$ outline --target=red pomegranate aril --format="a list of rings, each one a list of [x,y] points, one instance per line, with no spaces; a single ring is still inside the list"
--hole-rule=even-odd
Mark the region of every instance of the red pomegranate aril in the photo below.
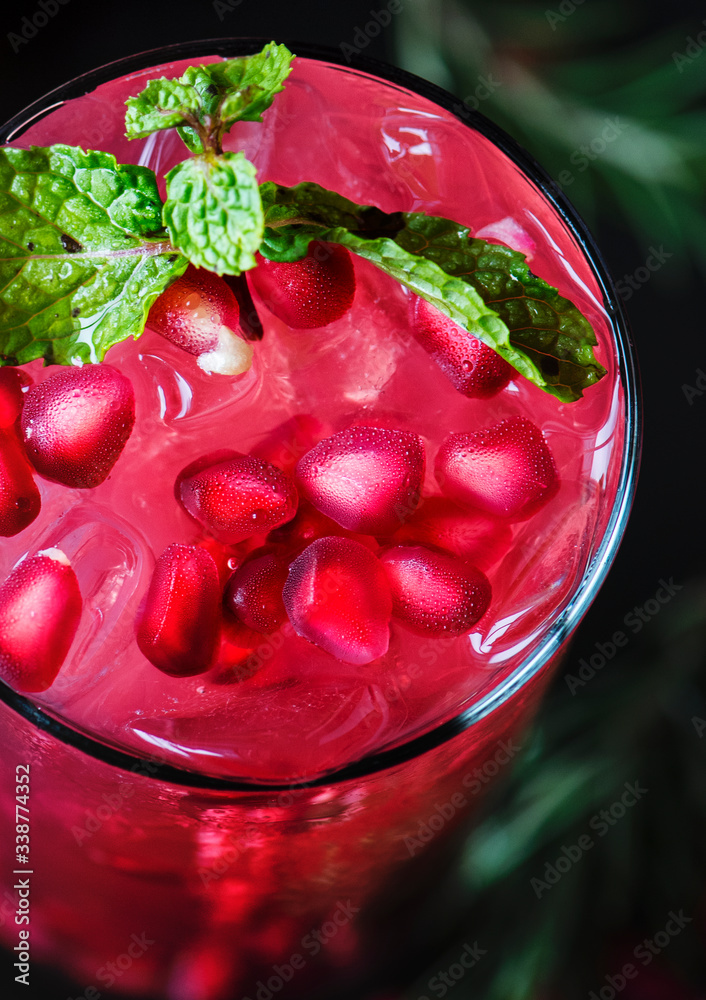
[[[452,433],[442,445],[436,459],[436,478],[444,494],[459,505],[479,509],[491,515],[517,520],[528,518],[553,497],[559,488],[559,479],[553,458],[542,432],[535,424],[523,417],[513,417],[493,426],[471,433]]]
[[[299,636],[313,643],[343,662],[360,665],[368,664],[386,653],[389,645],[389,623],[392,605],[386,576],[380,561],[364,546],[350,539],[338,537],[323,537],[308,546],[292,564],[283,593],[283,599],[290,622]]]
[[[233,291],[222,278],[208,271],[189,266],[185,273],[164,291],[150,309],[147,325],[156,332],[185,351],[197,357],[199,367],[208,372],[233,376],[248,371],[252,364],[253,349],[236,331],[239,326],[239,307]]]
[[[392,599],[392,614],[411,631],[423,635],[459,636],[468,632],[484,614],[490,604],[491,588],[488,580],[479,569],[449,553],[419,545],[393,547],[383,552],[380,559],[388,578]]]
[[[355,273],[350,253],[345,248],[312,240],[303,259],[293,262],[274,262],[258,255],[258,265],[250,274],[254,287],[272,313],[293,329],[312,329],[325,326],[341,318],[352,305],[355,294]]]
[[[129,379],[110,365],[97,364],[76,368],[66,368],[35,385],[27,392],[22,417],[22,428],[27,455],[41,477],[75,488],[95,488],[105,481],[118,459],[132,431],[135,420],[135,402],[133,388]]]
[[[256,550],[235,571],[227,584],[225,592],[225,606],[241,622],[248,628],[258,633],[266,635],[276,631],[286,621],[287,617],[282,598],[282,591],[288,575],[289,563],[280,551]]]
[[[32,384],[32,380],[30,376],[20,369],[12,367],[1,367],[0,372],[0,431],[14,428],[20,418],[24,403],[24,388]]]
[[[297,511],[298,495],[294,482],[286,473],[264,460],[230,451],[218,452],[200,459],[186,467],[178,476],[175,488],[176,497],[188,513],[224,544],[235,544],[259,533],[266,532],[292,519]]]
[[[517,373],[498,353],[469,333],[421,297],[415,297],[411,305],[412,317],[412,330],[417,340],[441,369],[458,391],[469,398],[489,398],[501,391]]]
[[[152,664],[168,675],[186,677],[203,673],[211,667],[220,636],[221,612],[221,592],[216,564],[204,548],[176,543],[169,546],[157,561],[149,589],[138,613],[136,624],[136,638],[139,649]]]
[[[297,465],[297,481],[301,493],[321,512],[349,530],[369,535],[388,535],[410,516],[419,504],[424,476],[425,458],[422,440],[417,434],[372,426],[352,426],[318,443]]]
[[[30,525],[38,515],[41,507],[41,497],[33,476],[33,470],[26,456],[20,440],[14,430],[0,430],[0,536],[9,537],[16,535]]]
[[[486,571],[507,551],[512,537],[512,530],[506,520],[494,517],[478,510],[463,509],[448,499],[439,496],[425,498],[420,506],[405,524],[393,534],[391,541],[397,545],[419,544],[446,550],[455,554]]]
[[[0,588],[0,677],[16,690],[23,693],[37,693],[47,690],[53,683],[68,654],[80,622],[82,602],[78,581],[67,557],[60,549],[47,549],[24,559],[15,567]]]

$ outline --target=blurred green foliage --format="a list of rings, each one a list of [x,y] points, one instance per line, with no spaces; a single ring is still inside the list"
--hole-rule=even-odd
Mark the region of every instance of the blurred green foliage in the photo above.
[[[616,3],[611,0],[555,0],[516,2],[509,0],[416,0],[405,5],[397,21],[397,60],[407,69],[442,85],[502,126],[533,154],[565,192],[598,235],[605,224],[632,235],[642,250],[661,243],[681,266],[692,262],[701,272],[706,271],[706,91],[706,21],[696,19],[650,28],[645,4],[634,0]],[[616,119],[620,122],[618,135],[606,142],[603,131]],[[671,280],[679,269],[669,266]]]

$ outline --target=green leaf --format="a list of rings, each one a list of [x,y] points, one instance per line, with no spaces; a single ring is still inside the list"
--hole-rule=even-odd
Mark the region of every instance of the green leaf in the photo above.
[[[180,81],[161,78],[149,82],[147,86],[137,97],[128,99],[126,118],[126,134],[129,139],[144,138],[156,131],[177,127],[197,117],[202,105],[202,100],[196,88]]]
[[[468,229],[450,220],[417,213],[385,214],[375,207],[361,206],[309,182],[287,189],[269,182],[261,187],[265,216],[265,238],[261,252],[270,259],[292,261],[303,256],[310,240],[317,239],[339,244],[364,257],[429,302],[497,352],[531,382],[565,402],[574,401],[606,373],[592,351],[597,342],[589,322],[569,300],[529,270],[523,253],[473,237]]]
[[[131,336],[141,335],[149,308],[164,288],[184,271],[188,262],[167,242],[161,220],[162,206],[153,172],[140,166],[119,166],[112,155],[59,144],[50,148],[0,149],[0,364],[22,364],[38,358],[65,364],[100,361],[111,346]]]
[[[294,56],[285,46],[270,42],[261,52],[254,55],[210,64],[205,69],[220,96],[219,114],[225,123],[227,132],[237,120],[252,121],[262,121],[262,113],[270,107],[276,95],[284,89],[284,81],[291,71],[291,63]]]
[[[201,153],[209,149],[217,153],[221,152],[221,138],[236,121],[262,121],[262,113],[269,108],[276,94],[284,89],[283,84],[291,69],[292,53],[284,46],[271,42],[256,54],[201,66],[189,67],[180,79],[163,78],[151,81],[141,93],[127,101],[126,134],[130,139],[143,138],[156,131],[176,127],[191,152]]]
[[[192,263],[218,273],[238,274],[255,266],[255,253],[263,239],[264,225],[262,205],[254,166],[240,153],[225,153],[217,157],[199,156],[181,163],[167,175],[167,200],[164,207],[164,220],[173,244],[180,249]]]

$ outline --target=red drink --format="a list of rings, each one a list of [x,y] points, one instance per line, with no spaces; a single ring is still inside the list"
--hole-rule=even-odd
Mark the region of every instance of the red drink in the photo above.
[[[260,123],[239,123],[226,145],[246,152],[263,180],[292,185],[306,179],[387,211],[423,211],[456,220],[492,241],[518,241],[533,270],[578,306],[595,328],[607,377],[576,403],[561,404],[519,376],[491,399],[462,396],[412,333],[414,304],[398,284],[363,260],[355,261],[357,293],[351,310],[321,330],[294,330],[268,312],[262,280],[254,282],[265,333],[250,371],[235,377],[205,374],[193,358],[152,331],[112,348],[105,361],[133,384],[136,402],[135,427],[107,480],[89,489],[74,489],[41,479],[42,510],[29,527],[2,541],[0,581],[23,555],[57,548],[71,559],[85,603],[75,640],[55,682],[30,703],[8,694],[6,761],[32,765],[32,955],[67,966],[78,981],[102,989],[111,974],[119,987],[159,997],[219,1000],[242,995],[316,996],[358,991],[416,930],[407,900],[425,898],[478,800],[477,768],[508,764],[564,641],[582,614],[613,555],[626,513],[635,457],[631,376],[607,311],[595,264],[543,192],[506,153],[441,106],[408,89],[312,60],[297,59],[286,89]],[[216,668],[194,677],[167,676],[147,661],[136,641],[135,621],[159,556],[173,543],[207,545],[225,576],[258,546],[273,546],[291,562],[307,542],[332,537],[363,547],[372,566],[394,546],[440,547],[474,563],[493,585],[490,608],[463,634],[411,631],[394,618],[388,647],[381,655],[342,657],[298,627],[299,591],[290,598],[288,622],[259,639],[240,627],[222,644]],[[323,440],[358,434],[375,427],[373,449],[406,434],[420,437],[426,460],[422,503],[408,505],[384,531],[330,522],[320,505],[302,504],[297,518],[247,538],[212,542],[174,496],[174,484],[190,465],[224,448],[271,462],[287,473],[308,454]],[[451,435],[472,434],[530,419],[548,446],[560,486],[536,505],[504,518],[494,509],[472,515],[454,503],[452,459],[433,469]],[[124,101],[156,76],[180,74],[197,57],[117,79],[53,112],[22,133],[21,145],[57,142],[94,146],[164,173],[185,157],[172,132],[134,143],[122,138]],[[26,367],[37,383],[56,374],[38,362]],[[119,975],[104,968],[135,944]],[[7,945],[15,945],[15,928],[7,922]]]

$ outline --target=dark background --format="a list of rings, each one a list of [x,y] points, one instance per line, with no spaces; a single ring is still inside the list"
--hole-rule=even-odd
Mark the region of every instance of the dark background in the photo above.
[[[684,587],[685,599],[697,589],[703,561],[702,430],[706,416],[706,394],[687,399],[683,386],[696,386],[699,368],[706,370],[706,347],[704,343],[703,264],[688,253],[674,253],[655,277],[635,291],[627,304],[642,371],[644,399],[645,443],[641,479],[631,523],[612,572],[579,631],[565,668],[575,672],[579,661],[595,652],[595,642],[607,641],[633,607],[653,596],[662,577]],[[31,32],[26,21],[42,9],[38,0],[22,0],[0,14],[0,120],[4,121],[47,91],[80,73],[121,57],[174,42],[232,36],[258,36],[290,41],[305,40],[335,47],[352,42],[355,29],[370,20],[370,12],[386,6],[379,0],[349,0],[345,3],[242,0],[219,14],[211,2],[124,0],[119,3],[101,3],[94,0],[44,0],[44,9],[52,15],[33,37],[12,43],[11,33]],[[600,62],[602,45],[612,52],[626,51],[642,39],[654,39],[654,64],[670,62],[676,38],[685,47],[687,37],[704,29],[705,6],[698,2],[613,4],[632,12],[627,29],[607,41],[587,30],[607,8],[597,0],[589,0],[576,5],[564,44]],[[652,246],[671,250],[668,236],[657,231],[650,242],[610,207],[603,211],[600,206],[591,226],[611,271],[618,280],[643,266]],[[425,73],[426,62],[418,63],[399,45],[399,24],[393,24],[369,42],[364,54]],[[7,983],[13,996],[64,1000],[77,995],[67,984],[46,978],[35,968],[33,991],[14,987],[12,973],[0,968],[0,991],[4,997]],[[703,101],[694,88],[694,137],[704,142]],[[439,10],[442,1],[408,0],[408,8]],[[706,202],[702,187],[693,204],[703,212]],[[650,994],[650,1000],[678,996],[668,991]],[[531,152],[543,162],[540,137]],[[646,628],[643,647],[649,655],[651,639]],[[489,6],[478,2],[481,14]],[[559,2],[546,5],[559,11]]]

